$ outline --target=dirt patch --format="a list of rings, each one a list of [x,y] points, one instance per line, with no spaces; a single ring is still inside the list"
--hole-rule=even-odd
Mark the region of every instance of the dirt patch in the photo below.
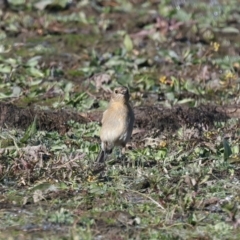
[[[61,110],[44,110],[36,109],[33,107],[22,108],[17,106],[10,103],[0,103],[0,127],[5,127],[25,129],[34,121],[35,115],[37,118],[37,125],[38,129],[42,130],[53,131],[57,131],[61,133],[65,133],[68,129],[68,124],[66,123],[70,120],[73,120],[77,122],[83,123],[87,123],[87,120],[88,119],[73,111]]]
[[[200,128],[204,126],[212,127],[215,121],[225,121],[232,115],[236,116],[236,111],[226,111],[223,109],[218,108],[214,106],[201,106],[197,108],[190,108],[178,106],[171,109],[167,109],[162,107],[153,106],[155,107],[146,106],[148,107],[139,107],[134,109],[136,118],[135,127],[142,129],[149,130],[156,129],[162,132],[165,131],[171,132],[176,130],[183,126]],[[92,121],[100,122],[102,116],[102,112],[98,111],[91,112],[87,114],[77,113],[76,111],[64,110],[43,110],[32,107],[22,108],[9,103],[0,103],[0,127],[11,127],[25,129],[33,122],[35,116],[37,116],[37,123],[38,129],[50,131],[57,131],[64,134],[68,129],[67,121],[71,120],[82,123],[86,123]]]
[[[170,133],[175,131],[181,127],[185,126],[189,128],[197,128],[200,130],[206,127],[210,128],[213,127],[215,122],[220,122],[225,121],[232,116],[236,116],[236,112],[228,110],[228,111],[222,108],[214,106],[200,106],[196,108],[191,108],[179,106],[173,107],[172,109],[168,109],[163,107],[153,106],[144,106],[140,107],[134,108],[135,116],[135,128],[142,129],[149,131],[155,130],[155,133],[151,136],[157,135],[161,132],[166,132]],[[100,121],[102,116],[102,112],[93,112],[89,114],[90,118],[94,121]]]
[[[155,107],[140,108],[135,111],[136,118],[136,122],[137,126],[141,128],[145,128],[149,130],[153,128],[156,128],[162,131],[174,131],[184,125],[188,127],[196,127],[202,125],[214,126],[213,125],[215,121],[224,121],[229,117],[225,113],[218,111],[216,107],[205,106],[201,106],[197,108],[190,108],[178,106],[170,109]]]

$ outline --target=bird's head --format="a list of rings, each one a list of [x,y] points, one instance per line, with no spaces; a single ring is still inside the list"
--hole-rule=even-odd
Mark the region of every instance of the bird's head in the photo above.
[[[129,91],[127,87],[123,86],[118,87],[114,88],[114,89],[111,96],[111,101],[121,101],[128,102],[130,97]]]

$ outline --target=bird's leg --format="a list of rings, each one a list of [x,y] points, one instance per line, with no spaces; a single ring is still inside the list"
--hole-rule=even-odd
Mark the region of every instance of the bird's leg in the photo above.
[[[102,163],[105,162],[106,158],[107,158],[107,154],[109,154],[109,149],[107,147],[107,143],[103,142],[101,144],[101,149],[97,157],[96,162]],[[111,153],[111,150],[110,151]]]
[[[107,156],[104,150],[101,149],[96,160],[96,162],[102,163],[105,162],[106,156]]]
[[[126,155],[125,155],[127,147],[126,149],[126,145],[124,145],[124,147],[122,149],[122,157],[125,162],[126,158]]]

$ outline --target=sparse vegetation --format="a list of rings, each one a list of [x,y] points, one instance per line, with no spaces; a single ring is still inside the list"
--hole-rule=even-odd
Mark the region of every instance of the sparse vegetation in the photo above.
[[[7,239],[226,239],[240,239],[239,186],[240,132],[239,111],[240,67],[239,46],[240,16],[238,0],[201,1],[113,0],[95,1],[30,1],[8,0],[0,3],[0,146],[0,239]],[[124,158],[120,160],[116,151],[109,158],[105,167],[98,169],[94,161],[99,150],[99,122],[109,99],[111,89],[119,84],[126,85],[130,88],[136,119],[132,140]]]

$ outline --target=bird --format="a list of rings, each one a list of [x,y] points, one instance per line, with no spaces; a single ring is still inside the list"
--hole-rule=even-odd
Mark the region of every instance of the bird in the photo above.
[[[107,109],[104,111],[101,123],[102,125],[100,132],[101,145],[101,149],[95,162],[103,163],[106,159],[108,154],[110,154],[115,146],[119,146],[122,147],[122,152],[125,152],[125,148],[126,144],[130,140],[132,133],[135,119],[133,109],[129,101],[130,97],[129,91],[127,87],[123,86],[115,87],[112,92],[110,101]]]

